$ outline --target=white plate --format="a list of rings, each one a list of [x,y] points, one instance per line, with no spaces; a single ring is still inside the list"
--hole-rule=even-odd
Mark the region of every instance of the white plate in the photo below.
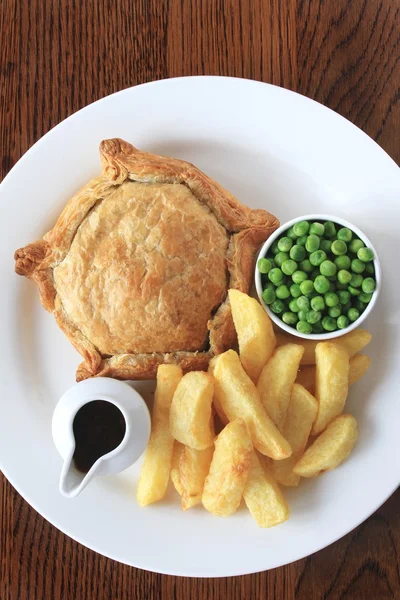
[[[58,528],[85,545],[109,557],[134,566],[163,573],[192,576],[228,576],[268,569],[302,558],[334,542],[369,516],[394,490],[400,482],[399,398],[400,314],[397,240],[400,220],[400,173],[396,165],[373,141],[346,120],[313,101],[283,89],[256,82],[229,78],[195,77],[156,82],[132,88],[106,98],[77,113],[52,130],[23,157],[0,186],[1,218],[0,249],[1,294],[0,463],[5,475],[31,505]],[[360,439],[352,457],[337,470],[316,480],[306,481],[286,495],[292,508],[290,521],[270,530],[259,529],[244,508],[229,519],[216,518],[197,507],[183,514],[173,492],[166,501],[141,510],[134,499],[139,466],[117,476],[100,479],[75,500],[64,499],[57,490],[61,462],[51,440],[51,414],[56,401],[73,382],[75,369],[80,359],[51,318],[41,307],[33,284],[13,274],[13,250],[43,235],[73,193],[100,170],[97,146],[103,138],[120,136],[145,150],[190,160],[222,184],[248,206],[268,208],[283,221],[302,214],[320,212],[341,216],[358,225],[375,244],[383,266],[383,292],[368,324],[375,337],[368,351],[374,359],[368,376],[352,388],[347,408],[359,419]]]

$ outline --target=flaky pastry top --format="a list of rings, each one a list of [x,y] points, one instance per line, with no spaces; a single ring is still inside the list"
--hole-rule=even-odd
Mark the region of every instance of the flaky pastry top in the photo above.
[[[179,184],[157,184],[126,181],[114,189],[107,199],[97,204],[83,221],[76,234],[66,258],[54,268],[54,281],[60,301],[68,317],[103,355],[205,350],[208,342],[207,323],[224,299],[227,287],[227,274],[225,259],[229,240],[227,233],[207,207],[201,204],[186,186]]]

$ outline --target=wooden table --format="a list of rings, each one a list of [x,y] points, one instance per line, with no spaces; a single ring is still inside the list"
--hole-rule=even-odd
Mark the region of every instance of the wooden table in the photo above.
[[[32,144],[59,122],[88,103],[123,88],[151,80],[184,75],[217,74],[257,79],[298,91],[334,109],[364,130],[400,164],[399,64],[400,0],[66,0],[2,0],[0,7],[0,137],[1,179]],[[1,600],[192,600],[323,599],[379,600],[400,598],[400,491],[393,495],[370,519],[340,541],[313,556],[277,570],[239,578],[200,580],[162,576],[127,567],[102,557],[69,539],[40,517],[14,490],[4,477],[0,476],[0,596]]]

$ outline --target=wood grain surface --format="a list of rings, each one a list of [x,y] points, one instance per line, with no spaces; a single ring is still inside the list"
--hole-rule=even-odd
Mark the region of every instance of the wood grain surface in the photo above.
[[[94,100],[126,87],[156,79],[184,75],[215,74],[251,78],[277,84],[309,96],[339,112],[365,131],[400,164],[400,122],[399,99],[400,73],[400,0],[8,0],[0,1],[0,180],[35,141],[67,116]],[[343,539],[315,555],[274,571],[236,578],[201,580],[162,576],[127,567],[102,557],[69,539],[40,517],[0,474],[0,600],[196,600],[272,600],[313,599],[380,600],[400,598],[400,491],[396,492],[376,514]]]

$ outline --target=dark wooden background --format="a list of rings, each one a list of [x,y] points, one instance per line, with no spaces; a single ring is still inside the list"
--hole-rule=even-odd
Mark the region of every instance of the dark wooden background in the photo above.
[[[56,124],[86,104],[125,87],[156,79],[185,75],[214,74],[244,77],[269,82],[300,92],[336,110],[364,130],[400,164],[400,122],[399,99],[400,73],[400,0],[0,0],[0,180],[31,145]],[[38,516],[0,474],[0,600],[272,600],[313,599],[380,600],[400,598],[400,491],[366,522],[337,543],[311,557],[272,571],[238,578],[201,580],[162,576],[124,566],[98,555],[71,540]]]

